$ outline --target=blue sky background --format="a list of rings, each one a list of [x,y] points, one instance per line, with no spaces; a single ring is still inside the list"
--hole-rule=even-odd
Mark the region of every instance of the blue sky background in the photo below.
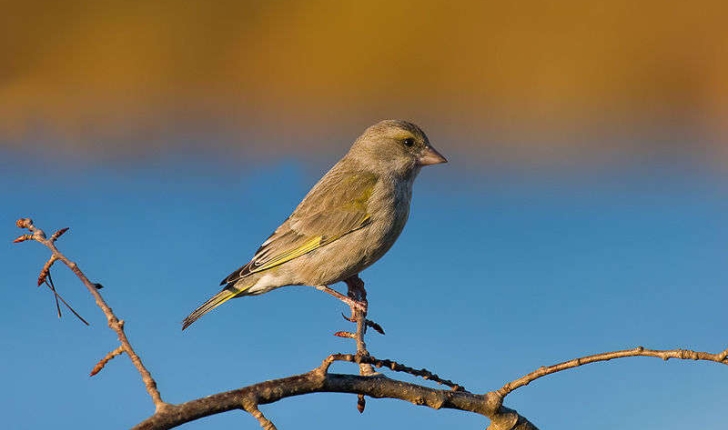
[[[87,373],[118,343],[88,293],[66,268],[55,266],[54,278],[61,293],[93,325],[86,327],[67,313],[58,321],[51,292],[34,285],[49,252],[36,243],[13,244],[18,217],[30,217],[48,233],[70,226],[59,245],[103,290],[168,402],[178,403],[262,381],[310,371],[332,352],[353,352],[352,342],[331,336],[352,327],[341,318],[343,304],[311,288],[293,287],[228,303],[181,332],[181,319],[218,290],[219,280],[243,264],[368,125],[385,118],[409,119],[419,124],[450,163],[424,169],[417,181],[410,220],[398,242],[385,257],[362,274],[369,293],[371,318],[384,326],[387,336],[368,335],[371,354],[435,372],[483,394],[540,367],[595,353],[637,347],[723,351],[728,345],[725,327],[728,241],[728,38],[725,1],[664,2],[658,0],[594,2],[572,0],[503,2],[418,0],[285,2],[176,0],[136,1],[38,0],[4,5],[0,20],[0,400],[4,429],[128,428],[153,413],[152,403],[128,358],[118,357],[93,379]],[[511,394],[505,402],[544,429],[725,429],[728,367],[712,363],[633,358],[595,364],[543,378]],[[353,395],[315,394],[261,407],[279,429],[485,428],[486,419],[457,411],[435,411],[392,400],[369,400],[365,414],[357,413]],[[259,428],[246,413],[232,412],[190,423],[185,429]],[[334,372],[357,372],[354,365],[336,364]]]
[[[127,428],[151,414],[154,408],[127,357],[116,358],[96,378],[87,376],[94,363],[118,344],[89,295],[67,269],[57,265],[53,273],[58,289],[92,325],[88,328],[67,314],[58,321],[50,292],[33,284],[49,253],[37,243],[10,244],[20,232],[14,225],[15,218],[29,216],[48,233],[65,226],[72,227],[58,245],[93,280],[103,283],[105,299],[125,322],[129,338],[156,379],[165,401],[175,403],[313,369],[328,353],[353,351],[353,343],[330,335],[350,327],[339,315],[345,306],[312,288],[292,287],[230,302],[181,333],[180,320],[217,290],[218,280],[249,259],[259,244],[289,213],[319,176],[348,149],[348,143],[318,159],[283,158],[254,166],[200,156],[122,165],[107,163],[77,165],[2,153],[1,230],[6,240],[0,250],[3,260],[0,373],[4,388],[0,393],[7,428]],[[611,168],[538,168],[492,163],[476,165],[431,132],[431,138],[451,163],[424,169],[416,185],[411,218],[401,238],[385,258],[362,274],[369,292],[371,317],[385,327],[387,335],[368,334],[371,354],[428,369],[482,394],[543,365],[599,352],[643,346],[651,348],[686,348],[716,352],[725,348],[724,305],[727,299],[725,266],[727,186],[723,175],[685,159],[646,156]],[[542,428],[644,428],[720,428],[728,417],[722,400],[728,375],[720,364],[632,358],[587,366],[547,377],[514,392],[505,401]],[[391,428],[406,425],[423,429],[484,428],[486,419],[462,412],[430,410],[399,401],[369,399],[366,412],[359,416],[352,395],[314,394],[261,407],[280,428]],[[186,425],[188,429],[258,428],[253,418],[234,411]],[[336,372],[356,372],[352,365],[337,364]]]

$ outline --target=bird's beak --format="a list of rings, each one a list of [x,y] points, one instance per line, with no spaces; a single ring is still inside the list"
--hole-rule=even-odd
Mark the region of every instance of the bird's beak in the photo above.
[[[422,166],[438,164],[443,163],[447,163],[447,159],[431,146],[427,146],[417,161],[417,164]]]

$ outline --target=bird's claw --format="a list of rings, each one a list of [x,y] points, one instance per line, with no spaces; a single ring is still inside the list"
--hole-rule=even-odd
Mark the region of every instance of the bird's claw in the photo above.
[[[362,312],[362,313],[366,315],[368,310],[368,302],[364,300],[363,301],[353,300],[352,298],[351,303],[348,303],[352,310],[353,311],[357,310]]]
[[[375,330],[377,332],[385,336],[385,332],[381,325],[371,320],[367,319],[365,321],[366,326],[371,328]],[[347,321],[352,323],[356,323],[357,321],[355,317],[354,316],[350,317],[349,317],[342,313],[341,315],[343,319]]]

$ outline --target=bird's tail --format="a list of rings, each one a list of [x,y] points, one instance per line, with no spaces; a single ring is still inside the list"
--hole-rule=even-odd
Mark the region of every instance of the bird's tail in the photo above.
[[[182,326],[182,330],[184,330],[195,321],[205,314],[229,300],[243,293],[241,290],[228,287],[218,293],[196,309],[188,316],[183,321]]]

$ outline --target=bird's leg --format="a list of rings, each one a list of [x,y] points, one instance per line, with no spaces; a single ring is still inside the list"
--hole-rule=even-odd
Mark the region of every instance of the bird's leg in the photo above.
[[[363,309],[359,308],[351,307],[351,321],[356,323],[357,328],[354,337],[357,347],[357,355],[369,356],[364,339],[367,327],[367,313],[368,303],[366,297],[366,292],[364,288],[364,283],[357,274],[344,280],[347,285],[348,289],[347,293],[349,298],[358,303],[364,304]]]
[[[344,280],[348,288],[348,296],[354,300],[355,300],[366,305],[365,314],[367,313],[368,309],[367,293],[364,287],[364,282],[357,274]],[[385,333],[381,325],[371,320],[366,319],[365,323],[367,327],[371,327],[380,334],[384,335]],[[342,314],[345,319],[353,323],[357,322],[355,315],[354,309],[352,309],[351,317],[347,317]]]
[[[331,288],[325,285],[315,286],[317,290],[324,292],[333,296],[340,300],[346,304],[352,309],[358,309],[365,312],[367,307],[366,302],[360,302],[356,300],[346,296]]]
[[[344,280],[347,286],[347,294],[349,298],[363,304],[363,309],[361,309],[366,316],[368,309],[367,293],[364,287],[364,282],[358,275],[354,275]],[[355,320],[355,310],[356,309],[352,308],[352,313],[351,320]]]
[[[356,343],[357,352],[356,355],[361,358],[368,358],[369,356],[364,339],[367,327],[371,323],[366,319],[368,307],[367,294],[365,289],[363,280],[356,274],[344,280],[348,289],[347,294],[349,298],[363,304],[363,309],[351,307],[351,321],[356,323],[356,332],[353,337]],[[360,375],[365,376],[377,375],[371,364],[359,363]],[[357,401],[357,408],[361,414],[367,405],[363,394],[359,394]]]
[[[351,306],[351,316],[349,320],[357,324],[357,330],[355,338],[357,345],[357,353],[364,353],[368,355],[363,338],[367,328],[366,319],[368,308],[368,303],[366,297],[366,291],[364,288],[364,283],[358,275],[354,275],[344,280],[347,286],[347,293],[348,297],[355,301],[364,305],[363,309],[358,309]]]

